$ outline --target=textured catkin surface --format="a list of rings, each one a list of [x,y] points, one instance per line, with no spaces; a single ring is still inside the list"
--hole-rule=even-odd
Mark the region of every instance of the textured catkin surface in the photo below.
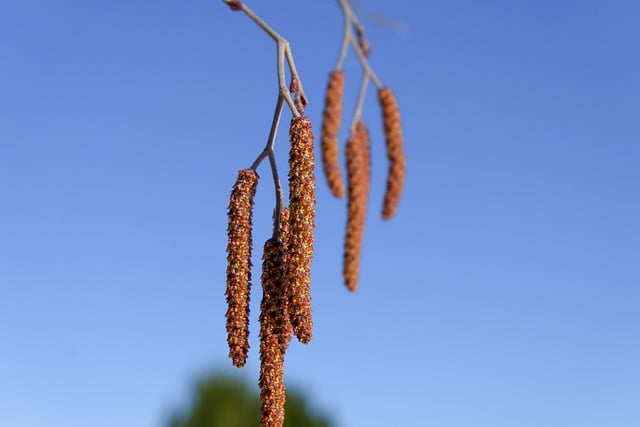
[[[388,88],[379,89],[378,97],[382,112],[386,147],[389,164],[389,170],[387,180],[386,192],[384,198],[382,217],[386,220],[394,216],[396,213],[404,185],[406,164],[405,155],[403,151],[403,137],[399,111],[398,106],[392,91]]]
[[[253,199],[257,188],[258,176],[252,169],[242,169],[239,173],[231,194],[228,210],[228,228],[226,296],[228,307],[226,314],[226,327],[228,336],[229,356],[235,366],[242,367],[246,362],[249,345],[248,341],[249,329],[249,310],[251,279],[252,217]]]
[[[315,189],[316,185],[314,171],[315,166],[313,136],[309,119],[304,116],[292,119],[290,129],[289,182],[289,209],[290,213],[289,228],[289,236],[287,244],[288,260],[289,292],[288,299],[290,320],[296,337],[303,343],[307,343],[311,340],[312,332],[311,300],[310,293],[310,271],[313,252],[315,220]]]
[[[364,123],[358,122],[356,129],[347,142],[346,150],[347,166],[348,198],[348,210],[344,252],[343,271],[346,287],[351,291],[357,290],[358,285],[362,244],[370,184],[370,149],[368,132]]]
[[[284,405],[286,398],[286,393],[283,370],[285,347],[282,342],[287,341],[290,334],[285,304],[285,253],[284,246],[281,240],[271,238],[265,243],[264,248],[261,282],[262,282],[263,297],[261,302],[260,327],[260,370],[259,385],[261,392],[261,425],[268,427],[279,427],[283,425],[284,419]]]
[[[345,191],[340,170],[339,157],[339,143],[337,138],[340,126],[342,111],[342,102],[344,86],[344,72],[341,70],[334,70],[330,75],[325,99],[325,103],[323,115],[323,122],[321,138],[321,149],[324,173],[330,190],[335,197],[340,198],[344,197]]]
[[[284,318],[283,329],[278,335],[279,342],[283,352],[287,349],[291,340],[293,332],[289,315],[289,301],[290,287],[289,280],[290,276],[288,272],[289,258],[288,244],[289,240],[289,231],[290,211],[288,207],[281,210],[280,223],[280,241],[282,245],[282,271],[283,305],[282,309]]]

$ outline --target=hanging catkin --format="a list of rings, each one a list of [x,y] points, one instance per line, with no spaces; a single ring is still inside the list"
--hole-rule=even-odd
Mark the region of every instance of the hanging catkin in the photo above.
[[[237,179],[232,191],[228,211],[228,228],[226,296],[228,307],[226,314],[226,327],[228,336],[229,356],[236,367],[242,367],[246,362],[249,345],[248,341],[249,329],[249,310],[251,279],[252,219],[253,200],[257,187],[258,175],[252,169],[244,169],[239,171]]]
[[[358,284],[362,244],[370,184],[370,149],[368,132],[364,123],[360,121],[357,125],[355,131],[348,140],[346,148],[348,195],[348,215],[344,249],[343,272],[346,287],[351,291],[356,291]]]
[[[261,425],[265,427],[282,427],[284,420],[284,405],[286,398],[286,394],[283,377],[284,354],[286,348],[281,344],[288,331],[288,322],[285,310],[285,253],[282,241],[271,237],[264,246],[262,273],[261,277],[263,294],[261,303],[260,326],[260,370],[259,385],[261,392]]]
[[[283,311],[284,315],[282,329],[278,334],[279,342],[283,352],[288,348],[293,333],[289,314],[289,299],[290,287],[289,280],[290,276],[288,272],[289,258],[288,246],[289,238],[289,231],[290,211],[288,207],[281,210],[279,233],[283,251],[282,263],[283,273]]]
[[[301,343],[307,343],[311,340],[312,334],[311,300],[310,293],[310,271],[313,252],[315,217],[315,198],[314,153],[313,136],[309,119],[304,116],[292,118],[290,129],[289,184],[289,199],[290,221],[289,236],[287,249],[289,260],[287,269],[289,277],[289,293],[288,298],[290,319],[294,333]]]
[[[340,198],[344,197],[345,191],[340,170],[338,145],[339,145],[337,138],[341,120],[342,110],[342,102],[344,86],[344,72],[341,70],[335,70],[330,73],[329,81],[325,98],[321,143],[321,149],[324,173],[330,190],[335,197]]]
[[[399,109],[392,91],[388,88],[379,89],[378,96],[382,111],[386,147],[389,164],[389,169],[383,207],[382,216],[386,221],[395,215],[404,184],[405,174],[405,155],[403,151],[403,140]]]

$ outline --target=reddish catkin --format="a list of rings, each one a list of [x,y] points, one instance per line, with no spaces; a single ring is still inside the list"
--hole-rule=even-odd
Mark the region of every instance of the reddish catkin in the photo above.
[[[344,197],[345,191],[340,170],[338,147],[339,145],[337,137],[340,125],[342,112],[342,102],[344,86],[344,72],[341,70],[334,70],[330,75],[329,81],[325,98],[321,143],[321,149],[324,173],[330,190],[335,197],[340,198]]]
[[[252,169],[242,169],[239,173],[231,194],[228,210],[227,280],[226,285],[226,295],[228,306],[226,314],[226,327],[228,335],[229,356],[236,367],[242,367],[246,362],[249,345],[248,341],[249,329],[249,310],[251,279],[252,221],[253,200],[257,187],[258,175]]]
[[[285,350],[282,345],[282,339],[287,333],[287,323],[285,309],[285,253],[282,241],[272,238],[266,241],[264,248],[262,272],[261,276],[263,295],[261,303],[260,326],[260,370],[259,385],[261,392],[261,425],[265,427],[281,427],[284,422],[284,406],[286,398],[286,392],[283,379],[284,354]]]
[[[312,339],[312,324],[310,286],[310,270],[313,252],[315,217],[315,194],[314,155],[313,136],[309,119],[304,116],[292,118],[290,132],[289,181],[289,205],[290,213],[288,247],[288,293],[289,315],[294,333],[299,341],[306,344]]]
[[[368,132],[364,123],[360,121],[357,125],[356,129],[347,142],[346,150],[347,166],[348,198],[348,215],[344,249],[343,272],[346,288],[352,292],[357,289],[358,284],[362,244],[370,184],[370,149]]]
[[[288,267],[289,261],[288,249],[289,231],[290,211],[288,207],[281,210],[280,222],[280,226],[279,230],[280,234],[280,242],[282,243],[283,255],[282,259],[283,277],[283,291],[284,295],[283,302],[283,306],[284,320],[282,333],[279,334],[279,340],[283,353],[288,348],[292,335],[292,328],[289,316],[289,281]]]
[[[379,89],[378,96],[382,111],[386,146],[389,163],[389,168],[386,191],[384,199],[382,218],[387,220],[394,216],[396,212],[403,187],[405,178],[405,155],[403,151],[403,141],[401,121],[398,106],[392,91],[388,88]]]

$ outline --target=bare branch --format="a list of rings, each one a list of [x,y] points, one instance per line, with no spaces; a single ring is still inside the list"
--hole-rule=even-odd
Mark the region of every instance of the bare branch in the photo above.
[[[283,37],[273,29],[253,11],[242,2],[233,0],[223,0],[232,10],[243,12],[272,38],[277,43],[277,60],[279,87],[279,96],[284,98],[289,106],[294,117],[300,116],[306,104],[306,97],[303,90],[300,78],[295,67],[292,54],[288,40]],[[292,79],[292,81],[298,81],[297,90],[295,91],[296,101],[292,99],[286,81],[284,65],[286,56]]]
[[[283,203],[283,192],[275,159],[274,148],[276,136],[282,113],[284,103],[286,102],[293,116],[297,118],[301,116],[308,101],[303,88],[302,82],[297,71],[289,42],[272,28],[252,10],[241,1],[223,0],[233,11],[240,11],[244,13],[276,42],[277,50],[277,56],[276,60],[278,81],[278,99],[269,135],[266,146],[253,163],[251,169],[255,171],[265,158],[269,157],[269,162],[272,173],[276,195],[276,200],[274,218],[274,238],[278,235],[279,225]],[[289,85],[286,80],[285,59],[289,69],[291,77]]]
[[[364,34],[364,28],[359,22],[350,5],[348,0],[339,0],[339,4],[343,12],[345,20],[343,39],[338,60],[334,69],[341,69],[347,52],[347,48],[349,44],[352,46],[366,73],[370,80],[375,84],[378,89],[382,89],[383,85],[379,78],[378,78],[369,64],[367,58],[370,48]]]

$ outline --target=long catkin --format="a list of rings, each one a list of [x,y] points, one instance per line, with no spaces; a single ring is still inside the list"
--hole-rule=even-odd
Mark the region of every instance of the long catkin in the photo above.
[[[358,286],[362,244],[370,184],[370,149],[368,132],[364,123],[361,121],[357,124],[356,129],[347,142],[346,148],[348,195],[348,215],[344,249],[343,274],[347,289],[353,292]]]
[[[260,326],[260,374],[259,381],[261,404],[261,425],[265,427],[281,427],[284,422],[284,406],[286,398],[283,369],[285,348],[282,344],[284,338],[288,332],[288,322],[285,304],[285,285],[286,281],[285,272],[285,250],[281,240],[271,238],[265,242],[261,277],[263,294],[261,303]]]
[[[293,328],[293,332],[301,343],[307,343],[311,340],[312,332],[311,298],[310,293],[310,271],[313,252],[315,217],[315,179],[314,170],[315,164],[314,155],[313,136],[309,119],[304,116],[292,118],[290,129],[289,182],[289,207],[290,211],[289,234],[287,249],[289,262],[287,268],[289,292],[288,299],[290,320]]]
[[[244,169],[239,171],[236,182],[231,193],[230,202],[228,209],[228,228],[226,297],[228,306],[226,314],[226,328],[228,336],[229,356],[236,367],[242,367],[246,362],[249,345],[248,339],[249,333],[249,310],[251,279],[252,217],[253,199],[257,188],[258,176],[252,169]]]
[[[289,299],[290,289],[288,268],[289,262],[289,256],[288,245],[289,241],[290,211],[288,207],[281,210],[280,221],[280,226],[279,230],[280,234],[280,242],[282,243],[283,255],[282,259],[283,290],[284,295],[283,302],[283,311],[284,315],[282,329],[278,334],[279,342],[283,352],[287,349],[291,340],[293,331],[289,315]]]
[[[321,138],[321,149],[324,173],[330,190],[335,197],[340,198],[344,197],[345,191],[340,170],[339,157],[338,142],[337,138],[341,120],[342,110],[342,102],[344,87],[344,72],[341,70],[333,70],[330,75],[325,100]]]
[[[386,146],[389,163],[389,170],[387,180],[387,184],[383,207],[382,215],[383,219],[388,220],[396,214],[405,179],[406,160],[403,150],[403,140],[402,129],[398,105],[392,92],[389,88],[381,88],[378,93],[379,102],[381,106],[383,119]]]

